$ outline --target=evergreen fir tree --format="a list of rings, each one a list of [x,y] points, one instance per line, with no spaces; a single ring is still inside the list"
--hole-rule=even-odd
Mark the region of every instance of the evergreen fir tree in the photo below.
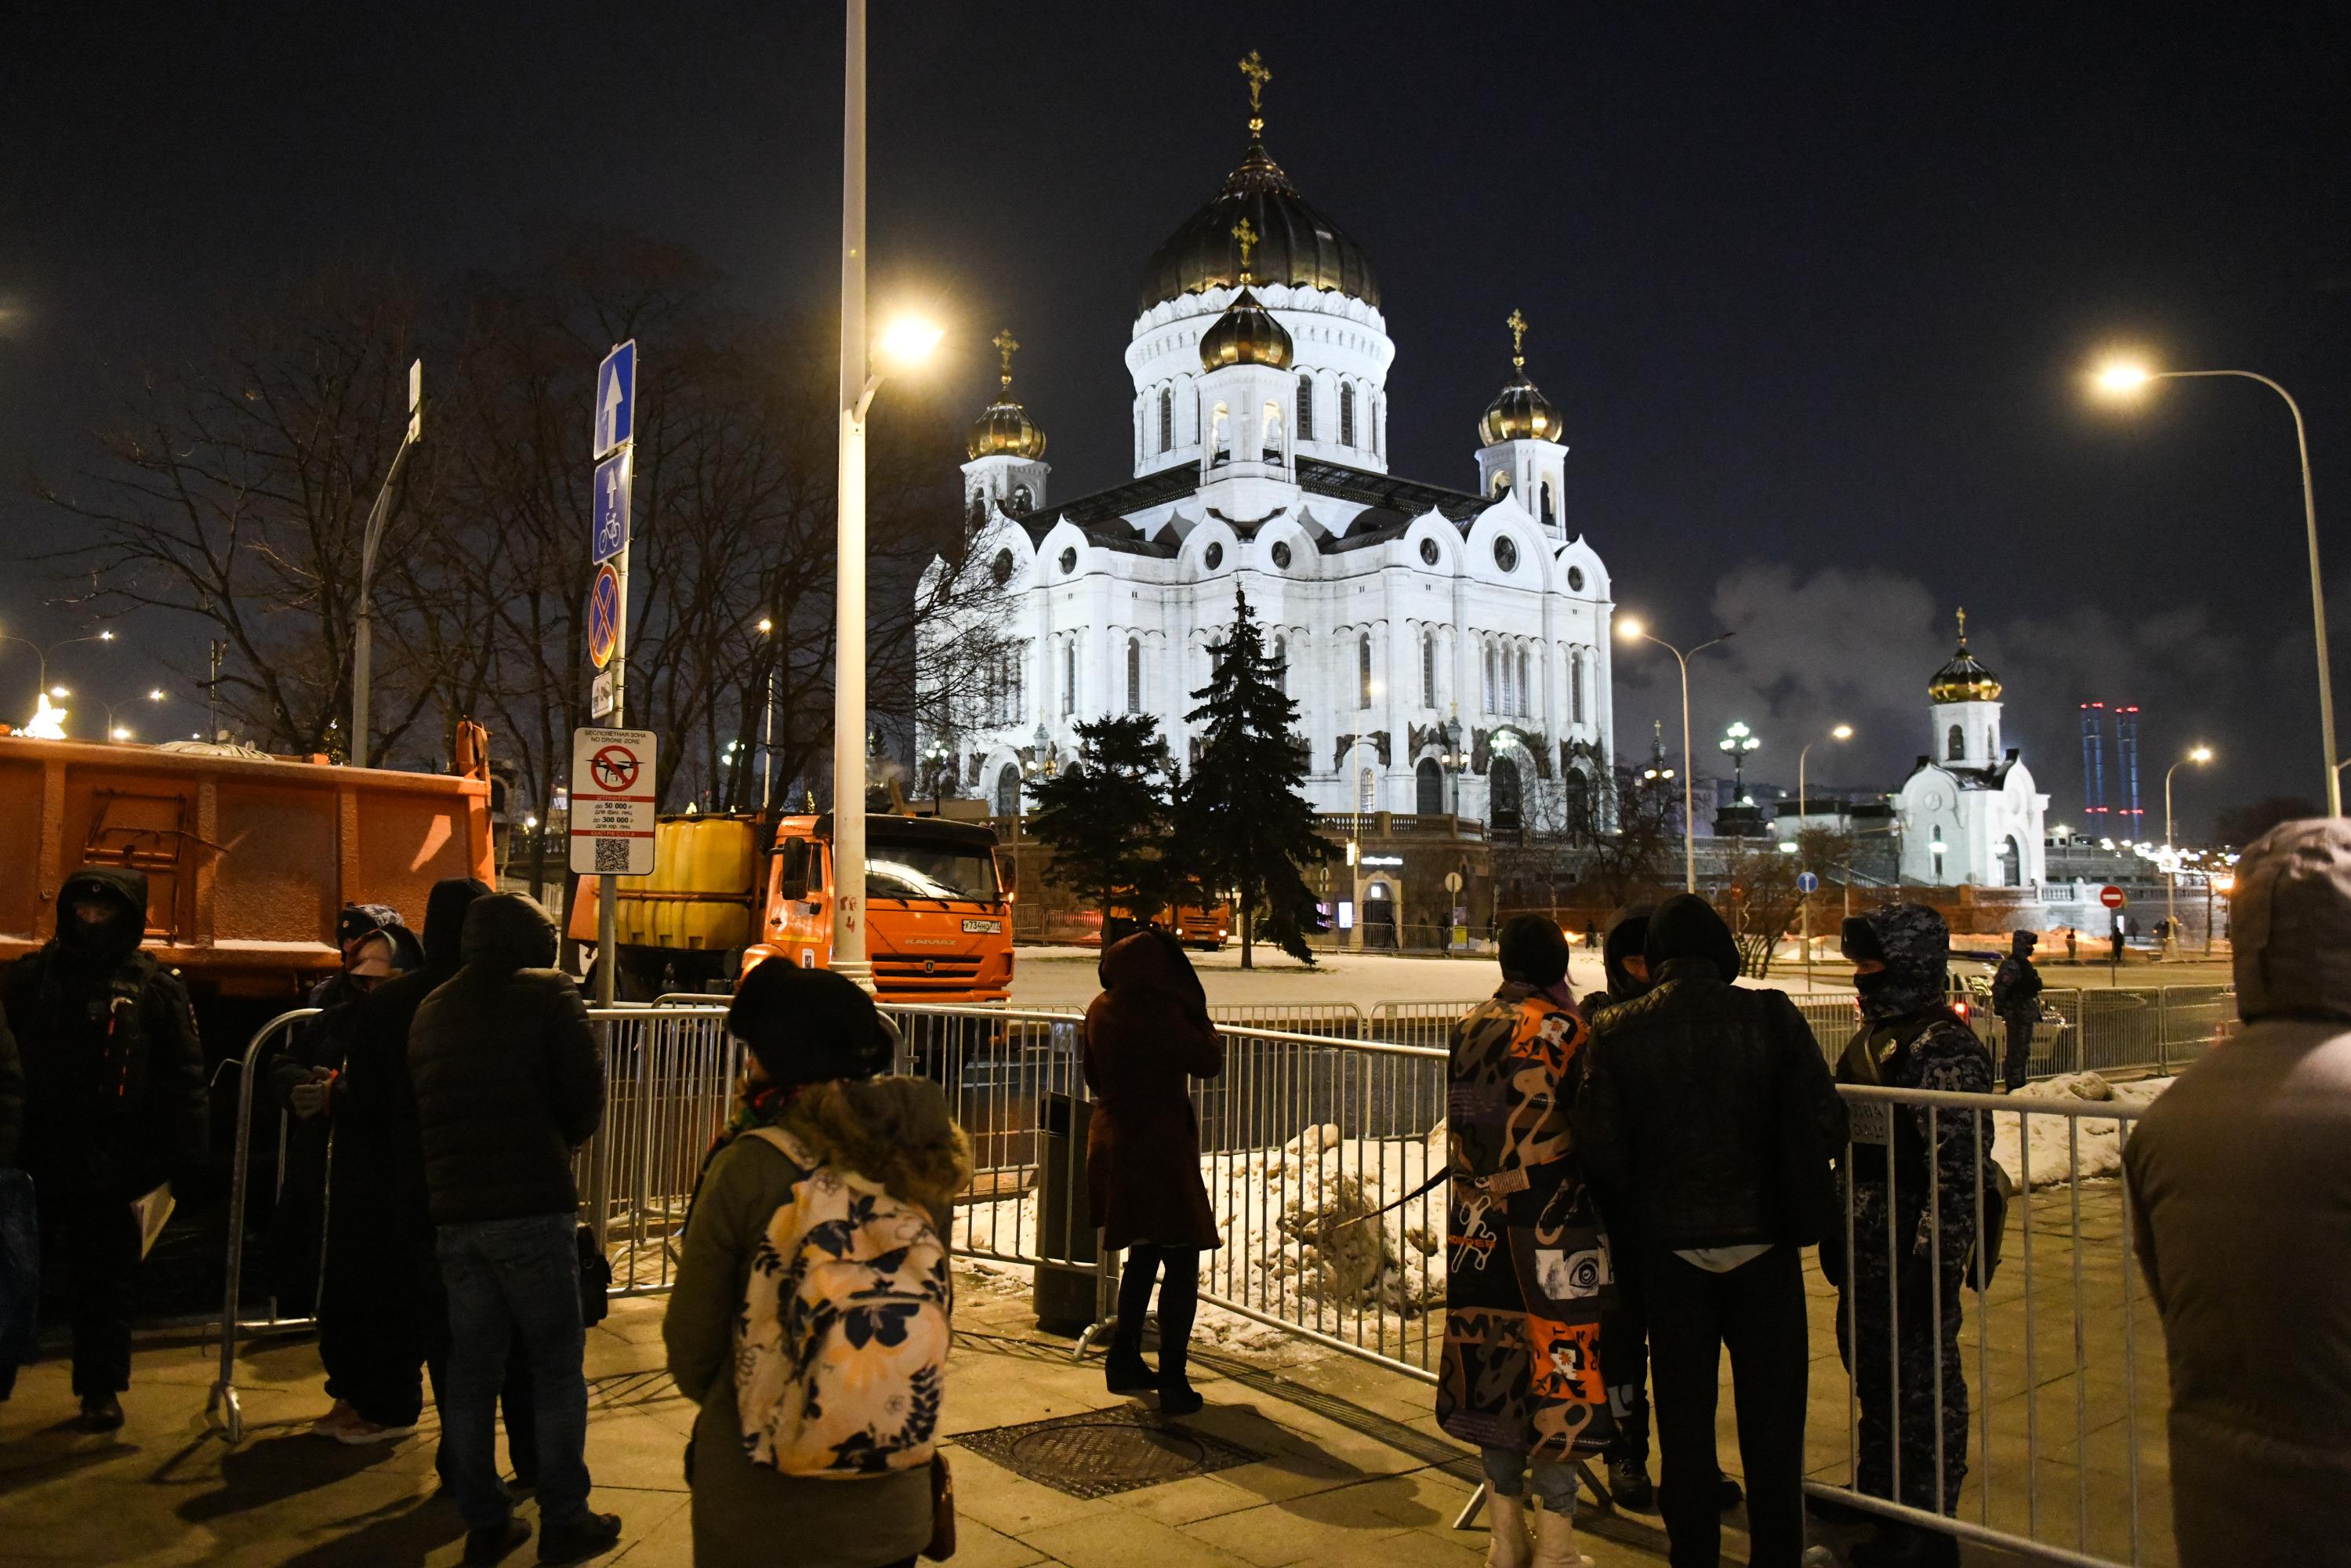
[[[1113,938],[1113,909],[1145,920],[1168,900],[1172,878],[1162,852],[1170,836],[1171,798],[1166,746],[1152,716],[1126,716],[1076,724],[1080,755],[1070,767],[1035,788],[1034,834],[1054,852],[1047,879],[1095,904],[1102,915],[1104,943]]]
[[[1303,963],[1314,962],[1305,936],[1324,925],[1302,869],[1331,859],[1332,846],[1317,831],[1315,813],[1301,789],[1309,765],[1306,746],[1293,729],[1299,707],[1280,688],[1280,674],[1243,592],[1236,589],[1236,621],[1210,648],[1210,685],[1191,694],[1200,704],[1186,718],[1202,727],[1197,755],[1176,797],[1176,841],[1186,872],[1204,888],[1210,903],[1218,890],[1238,890],[1242,967],[1250,968],[1258,919],[1262,915],[1270,937]]]

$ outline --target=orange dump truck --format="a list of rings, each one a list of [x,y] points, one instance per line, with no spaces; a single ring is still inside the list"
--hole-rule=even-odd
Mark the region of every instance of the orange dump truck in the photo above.
[[[759,817],[726,815],[675,817],[657,823],[657,872],[648,878],[618,878],[615,916],[619,995],[643,1001],[668,990],[728,989],[745,965],[775,958],[809,967],[829,967],[835,897],[831,816],[789,815],[776,821],[762,864]],[[1012,970],[1010,893],[999,873],[994,834],[984,825],[876,812],[867,817],[867,951],[877,991],[886,1002],[992,1003],[1007,1000]],[[582,878],[567,930],[573,939],[592,944],[597,936],[597,884]]]
[[[298,1003],[312,983],[340,966],[334,928],[345,903],[386,903],[419,923],[431,884],[446,876],[493,877],[488,778],[482,731],[469,724],[460,740],[460,772],[418,774],[226,752],[0,736],[0,963],[38,947],[54,931],[57,894],[66,876],[87,863],[123,865],[143,872],[149,883],[148,946],[188,982],[213,1059],[242,1051],[248,1022]]]

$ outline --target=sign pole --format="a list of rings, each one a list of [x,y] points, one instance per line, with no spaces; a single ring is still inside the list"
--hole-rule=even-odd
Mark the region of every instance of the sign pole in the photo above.
[[[624,723],[629,547],[632,504],[636,348],[634,339],[614,347],[599,366],[591,411],[591,455],[596,464],[591,483],[591,562],[611,564],[617,580],[609,660],[596,657],[596,594],[590,602],[591,668],[601,664],[611,696],[608,711],[590,716],[617,731]],[[616,1000],[618,876],[603,846],[590,850],[598,880],[598,924],[595,1004],[610,1009]],[[590,1222],[599,1252],[605,1248],[610,1209],[610,1166],[603,1135],[593,1138],[590,1156]],[[657,774],[650,733],[627,768],[629,782],[618,792],[653,796]],[[571,804],[575,870],[582,805],[591,813],[590,827],[608,826],[591,791],[584,802],[576,754]],[[619,1030],[608,1018],[601,1031],[607,1072],[617,1052]],[[651,873],[650,834],[642,845],[647,852],[639,866],[633,834],[628,854],[632,872]],[[649,831],[653,813],[649,807],[642,814]]]

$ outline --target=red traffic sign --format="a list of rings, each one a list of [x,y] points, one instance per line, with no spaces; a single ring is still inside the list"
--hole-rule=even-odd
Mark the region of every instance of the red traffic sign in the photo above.
[[[2127,904],[2127,898],[2123,889],[2109,883],[2102,888],[2099,896],[2102,904],[2111,910],[2123,908]]]
[[[590,594],[588,620],[588,646],[593,667],[601,672],[610,664],[618,647],[622,599],[620,577],[611,562],[600,565]]]
[[[622,794],[635,783],[640,772],[640,764],[637,756],[626,747],[615,744],[602,747],[594,753],[590,760],[590,777],[597,789],[611,794]]]

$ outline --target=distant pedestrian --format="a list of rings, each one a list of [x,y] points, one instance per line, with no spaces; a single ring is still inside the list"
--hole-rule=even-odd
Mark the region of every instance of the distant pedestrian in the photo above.
[[[1964,1286],[1976,1249],[1979,1208],[1999,1201],[1988,1115],[1907,1104],[1891,1108],[1891,1145],[1855,1143],[1844,1171],[1854,1255],[1842,1259],[1843,1227],[1823,1250],[1824,1271],[1840,1291],[1837,1336],[1859,1403],[1857,1490],[1928,1511],[1955,1516],[1966,1467],[1970,1406],[1959,1346]],[[1893,1089],[1989,1094],[1993,1084],[1990,1053],[1947,998],[1949,934],[1942,915],[1924,904],[1895,904],[1844,923],[1844,953],[1853,963],[1863,1020],[1836,1069],[1839,1082]],[[1956,1537],[1889,1521],[1854,1556],[1865,1568],[1958,1563]]]
[[[1590,1031],[1565,986],[1570,949],[1560,926],[1541,915],[1513,915],[1497,932],[1502,986],[1452,1027],[1447,1073],[1448,1193],[1446,1318],[1435,1413],[1444,1431],[1479,1448],[1490,1504],[1489,1568],[1575,1568],[1574,1531],[1578,1454],[1604,1452],[1614,1433],[1600,1346],[1601,1320],[1613,1297],[1609,1245],[1582,1169],[1569,1120]],[[1526,1500],[1530,1482],[1543,1504],[1531,1547]]]
[[[168,1182],[183,1190],[200,1178],[207,1153],[209,1118],[202,1049],[188,997],[179,978],[141,948],[149,913],[144,873],[127,867],[90,864],[68,875],[58,892],[56,936],[7,969],[0,992],[23,1064],[26,1112],[23,1165],[35,1182],[44,1253],[68,1276],[73,1342],[72,1384],[85,1431],[116,1430],[124,1421],[118,1396],[130,1386],[130,1310],[143,1241],[131,1206]]]
[[[747,974],[727,1015],[727,1029],[749,1049],[734,1113],[698,1181],[663,1329],[670,1375],[699,1408],[686,1456],[695,1568],[752,1568],[786,1562],[809,1568],[910,1567],[933,1537],[934,1513],[930,1467],[886,1463],[935,1444],[939,1396],[933,1354],[944,1356],[949,1207],[971,1175],[967,1149],[937,1086],[927,1080],[884,1076],[894,1043],[870,998],[841,976],[770,960]],[[784,1437],[742,1406],[741,1391],[769,1388],[746,1347],[759,1342],[749,1318],[754,1270],[798,1267],[796,1207],[820,1186],[820,1169],[863,1193],[877,1189],[929,1221],[907,1228],[908,1251],[940,1247],[935,1272],[914,1283],[922,1303],[938,1308],[935,1345],[917,1332],[855,1337],[814,1360],[843,1369],[847,1400],[823,1403],[823,1417],[858,1433],[858,1453],[884,1458],[883,1465],[814,1473],[785,1468],[775,1448]],[[903,1279],[867,1283],[877,1264],[852,1275],[852,1292],[890,1298],[899,1322],[921,1325]],[[822,1288],[795,1272],[801,1304]],[[762,1458],[750,1447],[755,1430],[768,1449]]]
[[[1997,967],[1991,984],[1992,1010],[2004,1023],[2006,1039],[2001,1077],[2009,1092],[2014,1092],[2027,1082],[2033,1033],[2039,1022],[2043,982],[2031,957],[2038,941],[2033,933],[2021,929],[2012,933],[2011,955]]]
[[[1652,984],[1644,995],[1602,1014],[1575,1120],[1586,1163],[1609,1192],[1631,1197],[1626,1228],[1638,1235],[1663,1470],[1658,1495],[1675,1568],[1714,1567],[1719,1553],[1721,1476],[1716,1440],[1720,1360],[1729,1347],[1754,1568],[1794,1568],[1804,1551],[1802,1477],[1809,1364],[1801,1249],[1820,1240],[1831,1205],[1830,1157],[1845,1135],[1845,1113],[1809,1028],[1784,992],[1737,987],[1740,958],[1729,928],[1702,898],[1681,894],[1660,904],[1647,925],[1644,956]]]
[[[2078,963],[2078,928],[2069,926],[2065,931],[2066,960],[2069,964]]]
[[[444,1406],[449,1313],[435,1251],[422,1138],[408,1058],[413,1020],[426,998],[458,972],[465,913],[489,887],[469,877],[437,882],[428,895],[423,930],[423,966],[381,983],[357,1009],[343,1070],[332,1084],[336,1152],[321,1333],[322,1358],[344,1362],[358,1432],[341,1441],[369,1441],[371,1426],[413,1427],[421,1412],[428,1369],[436,1406]],[[523,1337],[516,1333],[499,1399],[511,1466],[519,1485],[535,1486],[537,1468],[534,1391]],[[436,1451],[436,1469],[450,1482],[445,1442]],[[331,1245],[335,1237],[368,1239],[358,1247]],[[334,1357],[327,1356],[328,1343],[337,1337],[348,1343]]]
[[[1163,1413],[1196,1413],[1203,1402],[1187,1379],[1188,1338],[1196,1317],[1200,1253],[1222,1245],[1200,1169],[1199,1133],[1187,1080],[1215,1078],[1224,1071],[1224,1045],[1207,1011],[1204,988],[1179,945],[1161,932],[1142,932],[1119,941],[1102,956],[1097,972],[1103,988],[1086,1009],[1083,1048],[1086,1082],[1094,1097],[1086,1157],[1093,1220],[1102,1228],[1104,1247],[1124,1250],[1114,1332],[1104,1366],[1109,1391],[1123,1395],[1155,1389]],[[1159,1364],[1155,1372],[1142,1359],[1141,1342],[1155,1276],[1158,1282]]]
[[[494,1466],[494,1408],[516,1332],[528,1346],[536,1397],[540,1561],[566,1562],[609,1548],[619,1537],[620,1517],[591,1512],[584,1449],[587,1413],[573,1152],[597,1130],[603,1111],[603,1067],[578,986],[554,967],[557,931],[542,908],[523,894],[493,894],[475,901],[465,916],[461,968],[418,1009],[409,1051],[438,1257],[448,1300],[450,1350],[444,1404],[444,1455],[455,1503],[467,1527],[466,1561],[494,1563],[528,1536]]]
[[[2351,1563],[2351,823],[2338,819],[2286,822],[2257,840],[2238,862],[2231,900],[2238,1011],[2247,1026],[2200,1057],[2153,1103],[2123,1145],[2138,1262],[2164,1325],[2169,1371],[2175,1537],[2180,1568],[2343,1568]]]

